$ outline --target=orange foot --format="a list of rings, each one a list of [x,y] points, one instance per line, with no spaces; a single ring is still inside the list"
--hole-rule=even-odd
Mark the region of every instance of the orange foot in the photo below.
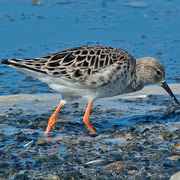
[[[49,133],[52,127],[55,123],[57,115],[62,107],[62,104],[59,104],[59,105],[53,114],[50,118],[46,129],[45,134],[46,136],[50,134]]]
[[[83,119],[83,120],[85,124],[91,132],[92,134],[96,134],[96,133],[92,127],[90,123],[89,117],[91,108],[92,106],[92,102],[89,102],[85,113]]]

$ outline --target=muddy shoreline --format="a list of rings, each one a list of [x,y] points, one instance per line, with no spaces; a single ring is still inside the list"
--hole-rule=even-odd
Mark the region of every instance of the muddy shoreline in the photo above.
[[[43,96],[37,95],[25,95],[1,96],[1,101],[0,128],[0,178],[4,180],[9,179],[26,179],[30,180],[37,179],[104,179],[118,179],[128,180],[131,179],[148,179],[152,180],[159,179],[169,180],[171,176],[180,170],[180,146],[179,142],[180,136],[180,110],[163,91],[158,90],[158,95],[154,95],[151,87],[147,87],[143,93],[127,95],[110,99],[103,99],[94,104],[91,115],[91,122],[97,133],[97,136],[93,137],[84,124],[82,120],[86,104],[80,101],[71,103],[65,107],[59,114],[56,123],[51,132],[51,136],[45,137],[44,132],[49,118],[55,108],[52,104],[59,102],[56,95],[50,94],[46,101]],[[172,90],[179,92],[177,85],[171,85]],[[148,89],[153,93],[149,96],[144,93],[148,93]],[[122,104],[126,104],[128,108],[122,108]],[[176,98],[180,99],[178,93]]]

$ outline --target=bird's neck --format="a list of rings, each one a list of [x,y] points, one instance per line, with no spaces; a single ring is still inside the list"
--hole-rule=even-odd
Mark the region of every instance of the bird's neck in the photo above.
[[[145,75],[141,72],[144,70],[143,65],[144,64],[141,59],[137,59],[136,62],[136,71],[135,78],[131,85],[130,90],[130,92],[135,92],[141,90],[144,86],[148,84],[146,81],[146,77],[143,76]]]

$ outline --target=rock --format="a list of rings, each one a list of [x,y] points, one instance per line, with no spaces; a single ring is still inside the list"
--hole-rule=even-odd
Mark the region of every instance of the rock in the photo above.
[[[5,162],[1,162],[0,164],[0,168],[5,168],[9,166],[10,164]]]
[[[44,178],[46,179],[44,180],[60,180],[60,177],[56,175],[52,175],[50,174]]]
[[[117,161],[112,163],[111,163],[106,166],[106,168],[118,169],[118,170],[124,167],[124,163],[121,161]]]
[[[43,139],[39,139],[37,142],[38,145],[46,145],[46,141]]]
[[[170,180],[180,180],[180,172],[179,172],[175,173],[175,174],[171,176]]]
[[[180,158],[180,156],[171,156],[169,157],[168,158],[168,159],[173,160],[179,160]]]

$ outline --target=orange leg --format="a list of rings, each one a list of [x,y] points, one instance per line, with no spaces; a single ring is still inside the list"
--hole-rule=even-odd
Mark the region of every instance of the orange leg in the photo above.
[[[91,132],[92,134],[96,134],[96,133],[92,127],[90,123],[89,117],[91,108],[92,106],[92,102],[89,102],[85,113],[83,119],[83,121],[88,128]]]
[[[45,135],[49,135],[49,133],[52,127],[55,123],[56,119],[56,117],[62,107],[62,104],[59,104],[59,105],[53,114],[50,118],[45,132]]]

